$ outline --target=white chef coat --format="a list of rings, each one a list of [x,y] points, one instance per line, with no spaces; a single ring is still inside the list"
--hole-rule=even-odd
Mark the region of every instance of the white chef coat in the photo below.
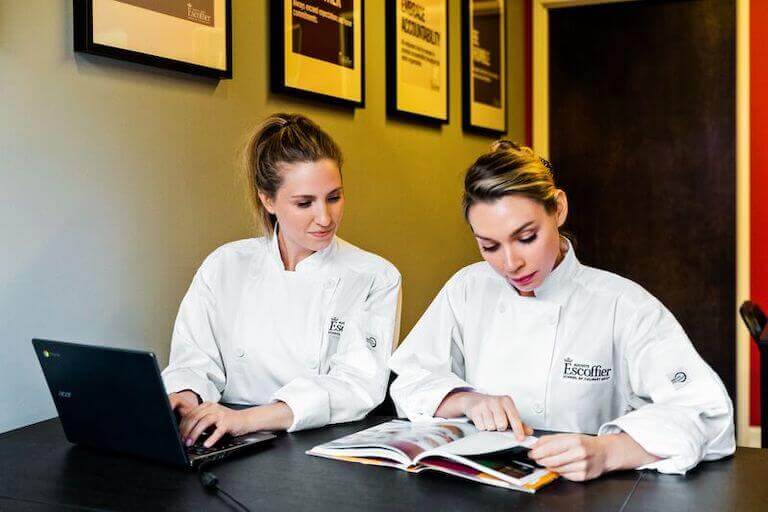
[[[702,460],[717,459],[735,452],[733,405],[719,377],[699,356],[676,319],[658,300],[640,286],[617,275],[581,265],[570,245],[566,256],[530,298],[522,296],[485,262],[473,264],[459,271],[447,283],[389,361],[391,369],[399,375],[390,389],[397,408],[413,421],[431,418],[447,393],[459,388],[495,395],[508,395],[514,400],[523,422],[537,429],[598,434],[626,432],[648,452],[664,459],[641,467],[682,474]]]
[[[385,398],[389,372],[387,361],[392,351],[401,278],[397,269],[384,259],[336,238],[326,249],[314,253],[297,264],[295,271],[286,271],[280,255],[276,236],[231,242],[217,249],[202,264],[181,304],[173,332],[169,365],[162,375],[168,393],[191,389],[205,401],[260,405],[278,401],[284,401],[293,411],[294,421],[288,430],[293,431],[362,418]]]

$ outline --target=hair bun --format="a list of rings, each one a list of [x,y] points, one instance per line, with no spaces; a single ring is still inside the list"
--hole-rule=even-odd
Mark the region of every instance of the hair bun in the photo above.
[[[521,150],[520,146],[516,143],[507,139],[499,139],[491,144],[490,148],[491,152],[497,152],[514,150],[519,151]]]

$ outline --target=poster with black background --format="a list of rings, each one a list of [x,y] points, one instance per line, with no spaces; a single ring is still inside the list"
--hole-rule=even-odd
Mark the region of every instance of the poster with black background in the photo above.
[[[355,0],[293,0],[291,13],[292,25],[292,52],[351,69],[354,69],[354,30],[353,13]]]
[[[501,13],[498,5],[490,6],[488,0],[472,0],[473,4],[472,35],[472,76],[474,92],[473,101],[497,108],[501,108],[501,35],[500,31]]]

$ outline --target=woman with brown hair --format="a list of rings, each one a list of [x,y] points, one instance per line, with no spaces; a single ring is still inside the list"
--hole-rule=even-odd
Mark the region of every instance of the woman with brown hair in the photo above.
[[[390,389],[395,403],[412,421],[468,416],[480,430],[513,430],[520,441],[534,429],[568,433],[540,437],[528,455],[541,465],[571,480],[587,480],[611,470],[638,468],[683,474],[702,460],[713,460],[735,452],[732,404],[719,377],[701,358],[672,314],[652,294],[625,278],[580,264],[571,243],[560,233],[569,211],[566,193],[555,186],[551,165],[528,149],[507,141],[499,141],[470,167],[465,178],[463,208],[484,261],[462,269],[449,280],[389,362],[398,376]]]
[[[395,266],[334,236],[343,216],[342,154],[333,139],[305,116],[294,114],[276,114],[266,119],[250,138],[244,152],[244,164],[256,219],[265,236],[224,244],[205,259],[182,302],[173,333],[169,366],[162,373],[172,406],[182,417],[180,432],[189,446],[206,430],[214,431],[204,443],[210,447],[224,434],[238,435],[260,430],[297,430],[360,419],[384,399],[389,372],[386,365],[393,344],[401,278]],[[255,405],[243,410],[229,409],[218,402]]]

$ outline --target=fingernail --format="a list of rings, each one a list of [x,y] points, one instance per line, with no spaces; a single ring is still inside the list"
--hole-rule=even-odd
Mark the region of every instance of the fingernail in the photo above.
[[[186,446],[190,446],[194,443],[193,442],[191,438],[187,438],[185,442]]]

